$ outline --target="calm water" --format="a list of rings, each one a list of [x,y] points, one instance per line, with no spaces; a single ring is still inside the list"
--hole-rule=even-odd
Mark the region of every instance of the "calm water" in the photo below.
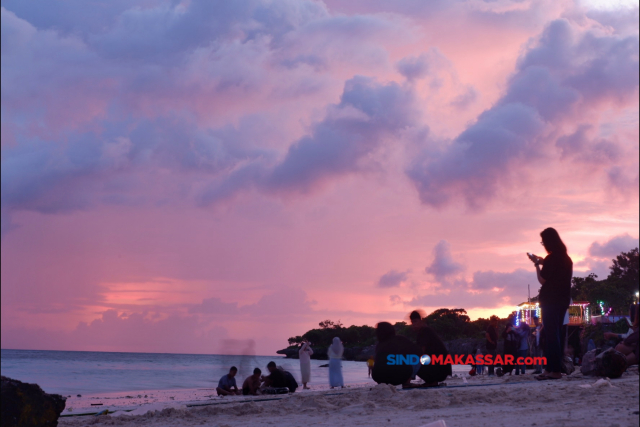
[[[191,388],[206,388],[215,387],[220,377],[228,372],[229,367],[234,365],[239,368],[238,383],[257,366],[266,373],[266,365],[271,359],[292,373],[300,384],[300,373],[298,360],[267,356],[194,355],[186,354],[124,353],[60,351],[3,350],[1,352],[1,374],[24,382],[37,383],[47,392],[68,395],[110,392]],[[346,384],[368,383],[366,363],[362,362],[343,361],[343,376]],[[328,368],[318,367],[329,361],[312,360],[311,385],[328,385]]]

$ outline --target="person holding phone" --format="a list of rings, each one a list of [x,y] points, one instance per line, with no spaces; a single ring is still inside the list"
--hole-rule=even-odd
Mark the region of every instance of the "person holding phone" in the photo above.
[[[554,228],[547,228],[540,233],[542,244],[548,255],[544,258],[531,254],[527,254],[535,266],[538,280],[541,285],[539,296],[539,300],[544,328],[546,332],[545,354],[547,359],[547,366],[545,372],[534,377],[539,380],[549,380],[562,378],[561,369],[563,354],[561,335],[561,327],[570,303],[570,294],[573,263],[567,252],[567,248]]]

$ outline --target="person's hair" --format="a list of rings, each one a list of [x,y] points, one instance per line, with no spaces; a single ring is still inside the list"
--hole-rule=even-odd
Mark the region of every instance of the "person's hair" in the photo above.
[[[552,252],[560,253],[567,253],[567,249],[565,245],[559,235],[557,231],[553,228],[545,228],[540,234],[544,246],[548,253],[554,253]]]
[[[379,322],[376,326],[376,335],[378,342],[384,342],[394,337],[395,335],[395,330],[393,326],[388,322]]]
[[[232,371],[236,371],[236,372],[238,371],[237,367],[233,366],[230,368],[230,372]]]
[[[271,361],[267,364],[268,369],[270,367],[276,367],[276,366],[275,362]]]
[[[416,310],[415,310],[410,313],[409,317],[411,321],[416,320],[420,321],[421,320],[422,320],[420,313]]]
[[[253,370],[253,374],[256,375],[262,374],[261,373],[262,371],[258,368],[257,367]]]
[[[490,324],[494,324],[498,323],[499,319],[496,315],[492,315],[489,320],[490,320]]]

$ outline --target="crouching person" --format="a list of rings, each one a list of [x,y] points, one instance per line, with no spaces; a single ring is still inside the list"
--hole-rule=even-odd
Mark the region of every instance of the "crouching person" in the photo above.
[[[235,377],[238,371],[236,367],[232,366],[229,371],[229,373],[223,376],[219,381],[218,386],[216,389],[218,396],[233,395],[239,395],[240,393],[237,387]]]

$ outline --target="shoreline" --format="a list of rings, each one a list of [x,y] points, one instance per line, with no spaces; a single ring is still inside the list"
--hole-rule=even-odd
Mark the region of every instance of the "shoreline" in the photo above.
[[[300,391],[287,395],[237,396],[217,397],[214,390],[199,389],[177,394],[172,390],[174,400],[167,391],[148,392],[147,401],[154,392],[155,402],[133,404],[138,395],[130,399],[102,394],[102,403],[107,402],[106,396],[118,400],[117,404],[104,405],[97,408],[115,410],[114,414],[97,416],[65,416],[60,418],[59,425],[63,427],[75,427],[89,424],[133,426],[143,423],[152,427],[205,425],[227,426],[258,425],[356,425],[379,426],[399,425],[420,426],[439,419],[444,419],[448,426],[467,426],[578,425],[599,425],[638,426],[639,380],[637,367],[632,367],[621,378],[614,380],[585,377],[579,371],[556,381],[536,381],[531,374],[521,376],[448,378],[444,387],[421,389],[404,389],[387,385],[363,384],[332,390],[327,388]],[[98,396],[86,396],[85,404],[97,401]],[[62,415],[71,414],[66,408]],[[80,406],[72,413],[80,413]]]

